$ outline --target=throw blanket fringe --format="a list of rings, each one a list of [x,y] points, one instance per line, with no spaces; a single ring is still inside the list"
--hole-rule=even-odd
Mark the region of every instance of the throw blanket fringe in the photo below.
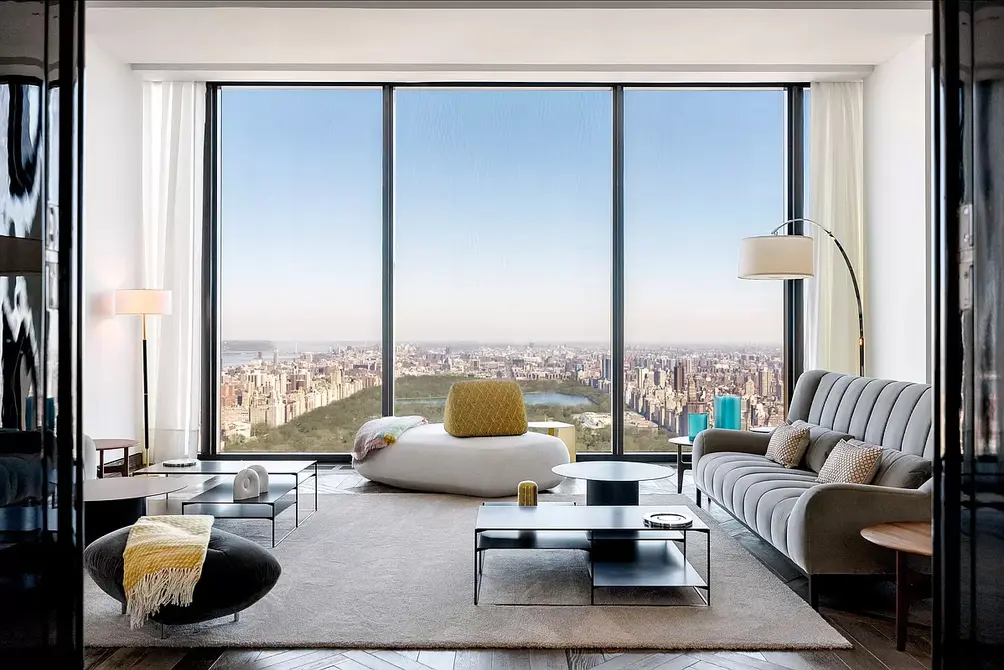
[[[368,421],[362,425],[355,436],[353,452],[353,461],[361,461],[374,451],[394,444],[403,433],[410,429],[427,423],[427,418],[420,416],[415,415],[411,416],[396,416],[384,417]]]
[[[193,600],[195,587],[201,576],[201,568],[197,570],[185,568],[172,568],[145,575],[134,585],[127,597],[127,613],[130,617],[130,627],[134,629],[142,627],[148,617],[156,614],[163,605],[190,606]]]
[[[207,515],[168,515],[164,516],[141,517],[131,528],[124,552],[123,582],[131,628],[139,628],[165,605],[188,606],[192,603],[196,586],[200,579],[211,533],[214,517]]]

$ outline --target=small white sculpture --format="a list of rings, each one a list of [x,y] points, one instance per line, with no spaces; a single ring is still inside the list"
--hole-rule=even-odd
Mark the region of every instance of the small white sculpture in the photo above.
[[[258,473],[254,470],[250,468],[245,468],[235,475],[233,490],[233,497],[235,501],[259,497],[261,491]]]
[[[265,467],[259,464],[250,465],[248,469],[254,470],[258,475],[260,493],[266,493],[269,489],[269,475]]]

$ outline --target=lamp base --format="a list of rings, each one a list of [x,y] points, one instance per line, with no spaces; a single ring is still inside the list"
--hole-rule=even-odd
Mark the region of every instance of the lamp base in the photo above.
[[[197,464],[197,459],[191,458],[179,458],[162,461],[162,465],[166,467],[190,467]]]

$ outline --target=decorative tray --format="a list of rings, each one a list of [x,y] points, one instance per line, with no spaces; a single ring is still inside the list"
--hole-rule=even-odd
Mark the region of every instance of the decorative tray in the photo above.
[[[671,513],[653,513],[645,515],[644,520],[645,525],[649,527],[663,529],[681,529],[693,526],[693,520],[689,517],[681,514]]]

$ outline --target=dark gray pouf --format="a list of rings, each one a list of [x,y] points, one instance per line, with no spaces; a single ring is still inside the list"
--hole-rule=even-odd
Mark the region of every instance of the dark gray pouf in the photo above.
[[[213,527],[201,576],[195,588],[192,605],[186,607],[164,606],[152,618],[155,622],[171,625],[190,624],[235,614],[255,603],[272,589],[281,574],[281,566],[271,553],[254,542]],[[126,600],[122,583],[124,572],[123,554],[130,529],[126,527],[103,536],[86,547],[83,557],[85,567],[98,586],[106,593],[123,604]]]

